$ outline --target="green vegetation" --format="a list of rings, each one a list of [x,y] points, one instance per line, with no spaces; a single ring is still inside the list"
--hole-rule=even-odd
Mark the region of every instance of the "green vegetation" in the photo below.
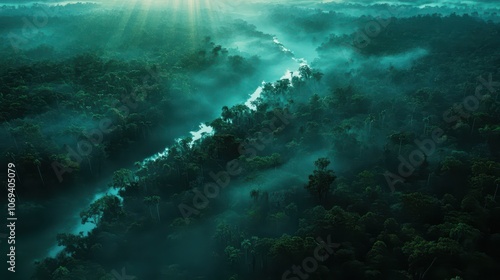
[[[73,15],[50,20],[50,28],[74,28],[74,41],[67,39],[68,51],[47,39],[40,46],[29,47],[16,54],[5,44],[1,53],[14,55],[0,59],[0,119],[5,129],[2,164],[15,161],[19,182],[27,182],[18,191],[24,202],[18,208],[26,214],[19,232],[43,228],[35,222],[66,210],[57,207],[51,212],[51,198],[64,191],[64,200],[92,185],[105,183],[118,194],[105,194],[80,211],[81,223],[96,226],[86,233],[59,233],[55,239],[64,249],[55,256],[37,260],[31,279],[45,280],[94,279],[116,279],[115,272],[124,267],[138,279],[281,279],[295,265],[307,268],[306,260],[313,260],[318,265],[307,274],[308,279],[497,279],[500,271],[500,206],[498,188],[500,181],[500,101],[498,97],[500,50],[500,24],[469,15],[429,14],[395,17],[364,49],[346,51],[347,59],[338,56],[355,37],[355,30],[375,17],[294,7],[259,4],[262,22],[254,26],[243,19],[223,21],[219,29],[213,27],[209,12],[201,11],[197,25],[166,11],[152,11],[148,19],[140,18],[140,11],[132,12],[119,37],[115,31],[125,11],[94,11],[89,5],[89,16]],[[262,28],[266,25],[276,26],[283,38],[308,51],[316,59],[307,64],[281,49]],[[262,83],[261,94],[250,107],[243,105],[248,93],[246,83],[258,86],[264,73],[277,76]],[[214,130],[199,138],[183,137],[165,143],[164,138],[184,135],[201,121]],[[277,80],[283,73],[265,72],[269,68],[289,63],[296,65],[295,73]],[[143,161],[141,159],[167,146],[169,151]],[[92,146],[92,153],[81,153],[85,142]],[[0,22],[15,22],[0,15]],[[216,118],[205,111],[217,110]],[[133,25],[142,20],[142,28]]]

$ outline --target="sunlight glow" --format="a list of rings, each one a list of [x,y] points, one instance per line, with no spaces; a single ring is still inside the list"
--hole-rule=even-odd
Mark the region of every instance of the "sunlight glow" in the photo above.
[[[192,11],[203,8],[208,9],[217,9],[225,6],[220,4],[227,1],[221,0],[217,1],[211,0],[124,0],[126,1],[118,0],[110,0],[112,1],[102,3],[104,4],[116,7],[128,7],[156,9],[161,8],[186,9]]]
[[[186,27],[187,42],[193,46],[198,45],[199,32],[203,32],[198,26],[202,26],[207,29],[212,29],[221,27],[220,22],[224,19],[222,11],[231,7],[226,0],[128,0],[126,1],[114,0],[100,2],[103,8],[115,10],[120,10],[121,14],[120,24],[113,27],[114,31],[108,42],[109,47],[115,45],[124,35],[141,38],[143,34],[150,32],[151,26],[158,26],[157,22],[163,22],[166,17],[171,24],[163,27],[165,34],[179,32],[179,26]]]
[[[257,107],[251,102],[253,102],[257,100],[260,96],[262,92],[263,88],[264,87],[260,86],[250,95],[250,98],[246,101],[245,105],[252,110],[256,110]],[[263,85],[266,82],[262,82]]]

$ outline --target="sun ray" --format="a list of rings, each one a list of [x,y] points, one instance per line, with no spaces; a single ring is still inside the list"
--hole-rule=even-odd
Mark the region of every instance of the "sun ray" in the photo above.
[[[126,1],[112,0],[106,5],[111,9],[120,11],[122,15],[119,23],[114,27],[115,31],[108,41],[108,47],[117,46],[125,33],[130,36],[137,39],[142,38],[143,32],[147,32],[149,28],[163,28],[166,36],[173,34],[185,33],[186,43],[194,47],[199,44],[199,40],[201,33],[207,31],[213,34],[217,34],[222,25],[220,24],[226,20],[223,15],[226,8],[225,2],[230,0],[130,0]],[[166,26],[161,24],[167,22]]]
[[[135,9],[138,4],[138,0],[132,0],[128,1],[126,6],[124,6],[124,3],[117,0],[115,0],[111,3],[111,7],[118,8],[123,14],[118,25],[115,27],[115,31],[113,35],[108,42],[108,47],[115,46],[119,43],[124,33],[129,29],[127,28],[130,24],[130,20]],[[125,10],[124,7],[128,7]]]

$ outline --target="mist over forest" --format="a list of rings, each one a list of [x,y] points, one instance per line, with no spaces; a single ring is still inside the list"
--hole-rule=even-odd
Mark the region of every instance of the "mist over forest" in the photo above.
[[[68,280],[324,280],[335,279],[398,280],[437,280],[500,279],[500,175],[500,6],[496,0],[454,1],[415,1],[199,0],[56,1],[0,0],[0,167],[2,226],[0,230],[1,279]]]

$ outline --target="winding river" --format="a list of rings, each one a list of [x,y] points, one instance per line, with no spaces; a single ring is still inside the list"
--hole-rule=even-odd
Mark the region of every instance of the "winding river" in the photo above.
[[[78,234],[81,232],[86,235],[95,228],[95,224],[89,222],[85,224],[81,224],[81,219],[79,213],[84,210],[96,201],[106,195],[115,195],[122,199],[118,194],[118,190],[111,187],[103,191],[101,190],[95,193],[86,207],[77,210],[73,212],[72,218],[74,221],[69,233]],[[290,56],[293,61],[295,62],[297,69],[303,65],[307,65],[307,61],[303,58],[296,58],[293,52],[287,48],[274,36],[273,43],[283,52]],[[205,135],[210,135],[213,131],[212,127],[207,126],[203,123],[201,123],[198,131],[190,131],[193,142],[199,139]],[[255,109],[251,102],[254,101],[259,97],[262,91],[262,86],[257,86],[254,92],[249,95],[244,104],[251,109]],[[45,256],[54,257],[65,248],[53,243],[46,252]],[[168,154],[168,148],[165,148],[164,150],[144,159],[141,164],[144,164],[149,161],[153,161]],[[286,69],[281,77],[277,77],[273,80],[272,78],[270,81],[274,81],[278,79],[290,79],[294,76],[299,76],[298,71],[292,71]],[[54,232],[54,237],[57,233],[59,232]]]

